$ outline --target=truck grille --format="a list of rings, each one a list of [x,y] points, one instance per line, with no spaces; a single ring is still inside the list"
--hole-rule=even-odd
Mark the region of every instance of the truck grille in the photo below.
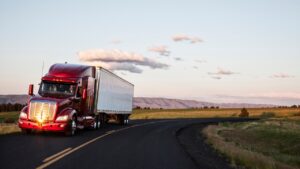
[[[42,101],[32,101],[30,102],[29,113],[29,119],[33,121],[43,122],[48,121],[52,121],[54,118],[56,110],[56,102]]]

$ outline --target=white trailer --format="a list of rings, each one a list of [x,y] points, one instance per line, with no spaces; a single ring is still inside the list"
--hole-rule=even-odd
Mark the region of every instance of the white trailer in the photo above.
[[[105,120],[106,122],[111,119],[115,120],[122,124],[127,124],[129,115],[132,113],[133,99],[134,89],[134,85],[111,72],[101,67],[97,67],[96,72],[96,91],[95,106],[96,114],[99,114],[100,118]]]

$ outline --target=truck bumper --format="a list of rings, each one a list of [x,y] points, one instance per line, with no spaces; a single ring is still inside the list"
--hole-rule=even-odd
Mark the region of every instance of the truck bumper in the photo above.
[[[57,123],[53,122],[45,123],[39,123],[26,120],[23,120],[19,119],[18,124],[18,126],[22,129],[31,129],[35,130],[50,131],[62,132],[66,130],[68,125],[67,123]]]

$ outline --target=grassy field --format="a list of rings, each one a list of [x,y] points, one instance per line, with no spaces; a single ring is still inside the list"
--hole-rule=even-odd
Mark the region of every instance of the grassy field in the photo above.
[[[150,109],[139,109],[134,111],[130,117],[131,120],[140,119],[164,119],[187,118],[207,118],[228,117],[238,117],[242,109],[176,109],[172,110]],[[300,109],[293,109],[289,108],[281,109],[269,108],[263,109],[247,109],[251,117],[262,117],[266,115],[268,116],[271,114],[272,116],[283,117],[292,116],[300,114]],[[15,122],[16,124],[20,112],[0,112],[0,124],[6,122]],[[4,130],[3,124],[0,128],[0,132]],[[5,130],[7,130],[8,123],[6,124]],[[14,124],[9,124],[12,126]]]
[[[229,158],[234,166],[246,166],[246,168],[273,169],[279,169],[300,168],[300,116],[296,116],[292,117],[287,117],[263,119],[258,121],[242,123],[221,123],[223,124],[209,126],[202,131],[207,136],[207,140],[217,150]]]
[[[0,123],[0,135],[15,133],[16,133],[21,131],[19,127],[14,123]]]
[[[237,117],[241,113],[241,109],[185,109],[165,110],[155,109],[151,109],[149,110],[134,110],[133,114],[130,117],[130,119],[162,119],[169,118],[167,119],[174,118],[204,118],[225,117]],[[283,117],[292,116],[300,114],[300,109],[298,108],[292,109],[294,108],[250,108],[252,109],[247,109],[249,113],[250,117],[274,116],[279,117]]]
[[[4,123],[6,121],[17,121],[20,112],[0,112],[0,123]]]
[[[20,112],[0,112],[0,135],[13,133],[20,132],[20,130],[18,126],[16,124]],[[5,123],[8,122],[10,123]]]

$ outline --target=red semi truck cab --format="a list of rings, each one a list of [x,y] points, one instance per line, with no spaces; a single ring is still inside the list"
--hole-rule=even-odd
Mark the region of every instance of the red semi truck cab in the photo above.
[[[68,64],[53,64],[50,68],[48,73],[42,78],[38,92],[38,96],[33,96],[33,85],[30,85],[28,93],[31,97],[28,101],[28,105],[23,108],[20,114],[18,124],[23,133],[29,133],[33,130],[54,131],[58,131],[63,132],[67,135],[74,135],[77,129],[90,128],[96,129],[100,127],[106,122],[112,118],[122,124],[128,124],[128,118],[132,110],[133,85],[114,74],[102,68],[92,66]],[[100,97],[104,103],[107,100],[111,101],[106,104],[100,103]],[[118,101],[122,97],[123,101],[122,103],[118,103]],[[118,104],[123,104],[126,106],[120,107]],[[127,93],[125,98],[124,93]],[[117,100],[112,100],[113,98]]]

